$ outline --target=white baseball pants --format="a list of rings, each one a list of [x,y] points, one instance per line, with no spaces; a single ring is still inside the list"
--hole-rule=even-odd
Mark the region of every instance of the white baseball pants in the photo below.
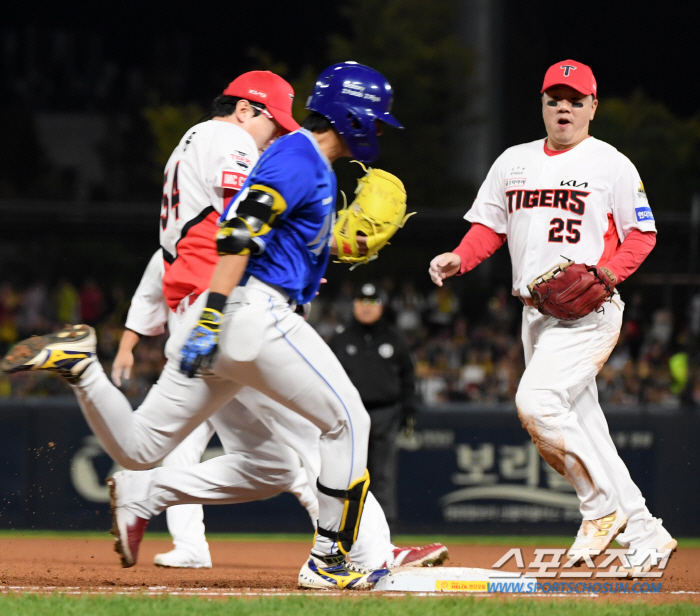
[[[594,312],[576,321],[564,321],[542,315],[533,307],[524,307],[522,333],[526,367],[516,395],[516,404],[521,421],[545,460],[572,484],[580,500],[580,510],[584,520],[598,519],[611,513],[619,507],[629,518],[627,531],[617,539],[624,548],[631,542],[642,545],[651,541],[660,522],[650,515],[641,492],[633,481],[610,436],[606,419],[598,400],[595,378],[614,348],[621,328],[624,304],[617,294],[600,312]]]
[[[180,547],[195,555],[202,554],[202,547],[208,550],[204,532],[202,505],[204,498],[210,504],[237,503],[236,492],[217,492],[212,494],[207,473],[196,460],[200,458],[213,431],[208,428],[210,422],[215,422],[221,413],[217,413],[189,436],[165,458],[163,468],[146,471],[127,472],[123,473],[124,488],[120,493],[119,505],[126,505],[137,515],[148,519],[166,510],[168,525],[176,547]],[[286,491],[294,493],[307,510],[314,524],[318,516],[318,504],[315,483],[321,464],[318,443],[320,430],[288,409],[281,407],[276,421],[280,429],[276,435],[283,442],[302,454],[303,467],[299,471],[296,483]],[[367,495],[357,540],[353,545],[350,555],[352,561],[368,568],[378,568],[390,558],[394,546],[391,542],[390,530],[381,507],[371,491]],[[244,402],[246,407],[262,409],[281,406],[259,392],[245,387],[227,409]],[[178,463],[165,465],[172,458]],[[289,427],[296,427],[298,431],[292,432]]]
[[[172,537],[175,548],[183,550],[196,557],[210,554],[205,534],[203,507],[199,504],[184,504],[166,509],[166,517],[168,529]],[[169,454],[163,460],[163,467],[187,468],[199,463],[204,452],[215,431],[210,421],[205,421],[191,433]]]

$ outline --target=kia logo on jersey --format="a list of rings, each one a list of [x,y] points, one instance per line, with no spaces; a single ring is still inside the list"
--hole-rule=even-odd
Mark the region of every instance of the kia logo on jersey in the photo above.
[[[587,188],[588,186],[588,182],[585,182],[577,183],[576,180],[571,180],[567,181],[562,181],[560,182],[560,186],[572,186],[578,188],[578,187],[582,187]]]
[[[572,70],[576,70],[577,67],[570,65],[563,65],[559,67],[564,70],[564,72],[563,76],[566,77],[570,76],[570,71]]]

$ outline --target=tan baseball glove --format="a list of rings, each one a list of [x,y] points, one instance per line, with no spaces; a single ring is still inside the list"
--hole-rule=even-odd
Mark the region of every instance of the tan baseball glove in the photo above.
[[[565,320],[575,320],[597,310],[612,297],[615,285],[617,281],[615,275],[607,268],[577,264],[570,260],[556,266],[534,280],[528,286],[534,306],[543,314]]]
[[[377,258],[378,251],[390,242],[391,238],[412,214],[406,214],[406,193],[403,183],[395,176],[383,170],[370,168],[369,171],[363,166],[367,173],[359,179],[353,202],[338,213],[338,218],[333,230],[339,261],[354,264],[366,263]],[[358,235],[366,236],[367,252],[361,255],[357,239]]]

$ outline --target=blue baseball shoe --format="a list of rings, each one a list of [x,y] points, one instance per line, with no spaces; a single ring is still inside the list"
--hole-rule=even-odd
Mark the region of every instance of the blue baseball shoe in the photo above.
[[[66,378],[70,383],[77,383],[85,370],[96,358],[96,337],[94,328],[84,325],[67,325],[61,331],[41,336],[33,336],[16,344],[0,362],[0,369],[9,374],[22,371],[39,370],[46,370],[55,372]]]
[[[372,570],[364,569],[347,561],[345,556],[341,554],[325,555],[316,554],[312,552],[306,563],[302,566],[298,578],[298,587],[309,589],[328,589],[369,590],[373,588],[379,580],[390,573],[388,569],[380,569]]]

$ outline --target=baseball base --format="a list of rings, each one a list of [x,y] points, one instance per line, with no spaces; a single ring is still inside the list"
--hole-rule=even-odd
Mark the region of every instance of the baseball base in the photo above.
[[[437,567],[433,568],[408,568],[396,570],[378,581],[373,591],[394,592],[452,592],[485,593],[491,592],[490,584],[497,583],[502,589],[507,584],[522,584],[524,588],[530,584],[534,587],[538,580],[530,577],[525,578],[521,577],[516,573],[474,568],[454,567]]]

